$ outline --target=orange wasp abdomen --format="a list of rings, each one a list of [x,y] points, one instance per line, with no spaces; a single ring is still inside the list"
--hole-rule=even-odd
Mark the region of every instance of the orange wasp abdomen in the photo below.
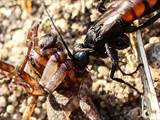
[[[152,12],[160,8],[160,0],[130,0],[134,2],[131,3],[135,4],[132,8],[127,11],[122,17],[122,20],[127,23],[131,23],[135,20],[146,15],[147,14]]]

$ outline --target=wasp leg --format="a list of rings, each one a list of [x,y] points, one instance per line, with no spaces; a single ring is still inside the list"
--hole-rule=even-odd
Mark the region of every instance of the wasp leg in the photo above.
[[[119,78],[115,78],[114,75],[118,65],[116,62],[113,62],[112,65],[111,73],[110,74],[110,78],[118,82],[124,83],[125,84],[129,87],[133,89],[139,94],[141,95],[142,94],[138,89],[131,85],[127,82],[126,82],[123,80]]]
[[[114,75],[118,67],[118,58],[117,54],[112,54],[116,52],[115,51],[113,52],[114,51],[110,51],[112,50],[108,48],[110,47],[106,44],[105,43],[106,51],[107,53],[110,58],[111,58],[112,62],[112,66],[110,76],[111,79],[116,81],[119,82],[126,84],[127,86],[133,89],[139,94],[141,95],[142,93],[137,89],[133,86],[131,85],[127,82],[126,82],[120,78],[115,78]]]
[[[36,104],[37,98],[38,97],[33,96],[31,99],[30,103],[28,104],[23,114],[22,119],[23,120],[30,120],[30,118],[34,110]]]
[[[121,69],[119,65],[118,64],[118,68],[123,75],[131,75],[136,73],[143,64],[139,64],[136,69],[136,70],[130,73],[126,73]]]
[[[144,23],[138,26],[139,27],[133,26],[129,25],[131,24],[128,25],[128,24],[124,27],[125,29],[122,28],[124,32],[128,33],[137,31],[138,30],[146,27],[152,24],[158,19],[160,18],[160,12],[158,13],[152,17]]]
[[[152,17],[143,24],[138,27],[138,29],[141,29],[146,27],[152,24],[158,19],[160,18],[160,12],[158,13],[154,16]]]
[[[101,119],[91,99],[89,96],[90,96],[90,92],[92,91],[90,91],[92,83],[92,80],[88,72],[87,72],[82,76],[82,80],[83,79],[79,89],[79,92],[78,97],[80,101],[79,100],[79,105],[81,109],[90,120],[101,120]]]
[[[97,8],[100,13],[104,13],[106,10],[105,5],[104,7],[105,0],[100,0],[98,3]]]

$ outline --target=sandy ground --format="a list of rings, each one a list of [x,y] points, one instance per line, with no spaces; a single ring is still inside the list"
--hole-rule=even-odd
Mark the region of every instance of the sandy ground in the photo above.
[[[99,113],[103,120],[140,120],[141,109],[140,104],[141,102],[140,97],[135,91],[123,84],[115,82],[109,78],[109,75],[111,67],[111,62],[108,58],[101,60],[93,59],[90,65],[88,65],[88,69],[93,80],[92,89],[92,99]],[[33,2],[32,11],[29,15],[26,11],[25,7],[16,5],[14,0],[10,1],[1,0],[3,1],[0,4],[0,58],[5,61],[16,66],[21,64],[26,54],[27,48],[27,34],[32,25],[36,21],[45,21],[47,15],[44,13],[44,9],[41,5],[39,0]],[[60,27],[65,40],[70,50],[73,51],[77,43],[82,43],[85,37],[87,30],[100,15],[96,9],[97,1],[93,0],[86,0],[86,11],[84,14],[82,11],[81,2],[77,0],[76,1],[70,0],[54,0],[56,1],[47,0],[46,3],[51,15],[52,15],[55,20],[55,24]],[[11,78],[0,73],[0,116],[18,120],[20,120],[28,102],[29,102],[31,98],[30,95],[24,92],[21,87],[16,87],[10,82],[15,78]],[[129,73],[135,70],[138,63],[136,59],[135,53],[131,47],[119,51],[119,59],[126,64],[121,64],[121,68],[127,73]],[[146,29],[142,30],[143,39],[146,46],[160,41],[160,26],[159,22],[158,22]],[[47,120],[46,96],[39,96],[38,99],[37,104],[31,119],[34,120]],[[141,74],[139,71],[132,76],[123,76],[118,70],[115,75],[119,77],[133,85],[142,92],[143,90],[143,86],[141,80]],[[155,68],[151,68],[155,86],[158,98],[159,98],[160,94],[159,85],[159,71]],[[84,119],[85,115],[79,110],[73,112],[72,119]],[[42,23],[47,26],[47,23]],[[151,59],[151,64],[153,63]]]

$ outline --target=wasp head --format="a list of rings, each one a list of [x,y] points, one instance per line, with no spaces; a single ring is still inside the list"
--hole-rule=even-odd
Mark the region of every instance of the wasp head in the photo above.
[[[74,53],[73,56],[73,61],[76,67],[76,70],[77,68],[79,73],[83,73],[85,70],[85,69],[89,62],[89,56],[87,52],[88,51],[78,51]]]

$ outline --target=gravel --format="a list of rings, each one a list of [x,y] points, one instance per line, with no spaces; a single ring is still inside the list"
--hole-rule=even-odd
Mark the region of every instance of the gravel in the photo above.
[[[93,80],[92,91],[92,98],[99,113],[104,120],[138,120],[142,119],[140,116],[140,98],[138,94],[130,88],[123,84],[111,80],[109,76],[111,68],[111,62],[109,59],[105,59],[94,61],[94,59],[88,67],[90,73]],[[32,14],[27,14],[24,8],[14,6],[10,7],[5,7],[12,2],[6,2],[4,7],[0,7],[0,58],[5,61],[14,65],[20,65],[24,59],[27,49],[27,34],[30,28],[35,21],[42,20],[45,27],[44,33],[50,32],[50,27],[47,27],[46,14],[44,13],[44,9],[39,5],[40,1],[34,1],[33,7],[34,9]],[[56,21],[56,24],[61,30],[65,40],[71,51],[77,48],[73,47],[78,43],[83,43],[87,30],[92,24],[100,15],[96,10],[97,0],[86,0],[86,13],[81,13],[80,1],[66,0],[56,1],[46,0],[50,13]],[[28,102],[30,101],[30,95],[24,92],[21,87],[13,85],[11,82],[14,78],[10,78],[8,74],[5,73],[0,70],[1,75],[0,76],[0,116],[15,119],[21,119]],[[131,47],[127,48],[127,49],[119,51],[120,64],[121,68],[127,73],[129,73],[135,70],[138,64],[135,59],[136,57]],[[160,23],[155,24],[147,28],[142,31],[144,40],[145,46],[149,46],[155,43],[160,42],[160,31],[159,27]],[[47,120],[47,111],[46,96],[39,96],[36,107],[32,116],[31,120]],[[142,92],[143,86],[140,79],[142,74],[139,71],[131,76],[123,76],[118,70],[115,76],[119,77],[133,85]],[[151,67],[151,70],[155,84],[158,99],[160,99],[160,94],[159,69]],[[74,120],[74,113],[73,118]]]
[[[7,112],[8,113],[13,114],[15,109],[16,108],[12,105],[8,105],[6,110]]]
[[[1,96],[0,99],[0,107],[6,107],[7,104],[6,99],[4,96]]]

